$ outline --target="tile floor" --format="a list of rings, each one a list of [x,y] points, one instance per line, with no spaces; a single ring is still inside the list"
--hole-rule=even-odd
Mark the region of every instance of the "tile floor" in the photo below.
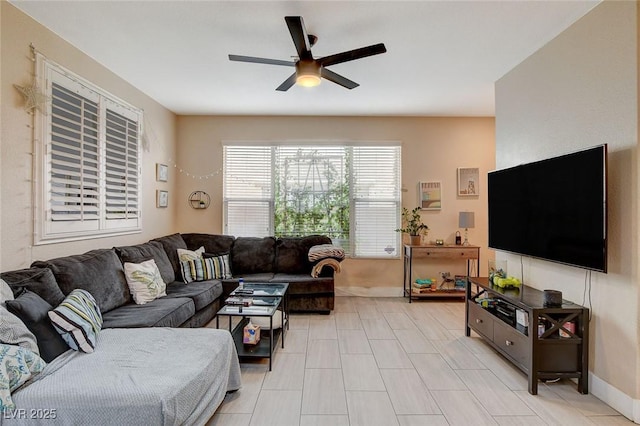
[[[375,426],[464,425],[632,425],[634,424],[592,395],[580,395],[571,381],[541,384],[537,397],[528,394],[526,376],[497,354],[477,336],[464,337],[464,304],[459,302],[425,301],[410,304],[402,298],[337,297],[335,309],[330,315],[292,315],[290,327],[285,339],[285,348],[278,348],[271,373],[265,361],[241,363],[243,388],[227,397],[207,426]]]

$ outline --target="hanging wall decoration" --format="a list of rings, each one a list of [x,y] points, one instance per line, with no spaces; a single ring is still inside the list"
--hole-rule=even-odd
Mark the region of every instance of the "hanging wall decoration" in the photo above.
[[[46,115],[47,111],[46,104],[52,99],[43,93],[38,85],[35,80],[28,86],[22,86],[14,84],[14,87],[21,93],[24,98],[24,107],[25,111],[30,112],[35,109]]]
[[[442,207],[441,186],[441,182],[437,181],[424,181],[418,183],[419,193],[419,198],[420,206],[422,210],[440,210]]]
[[[457,175],[458,191],[457,195],[463,197],[471,197],[479,195],[479,168],[475,167],[476,168],[457,168]]]

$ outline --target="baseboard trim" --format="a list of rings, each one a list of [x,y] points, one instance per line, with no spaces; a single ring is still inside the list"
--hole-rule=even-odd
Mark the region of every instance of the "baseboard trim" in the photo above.
[[[589,378],[590,392],[595,396],[610,406],[635,423],[640,425],[640,399],[634,399],[595,375],[589,371]]]

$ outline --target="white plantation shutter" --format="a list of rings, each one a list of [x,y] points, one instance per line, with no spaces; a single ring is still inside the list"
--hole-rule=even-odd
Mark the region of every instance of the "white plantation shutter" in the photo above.
[[[52,92],[51,127],[50,141],[51,221],[83,221],[99,219],[99,173],[98,150],[98,106],[96,102],[66,89],[57,83],[53,83]]]
[[[97,235],[118,234],[140,231],[140,135],[142,112],[130,106],[38,54],[36,60],[40,87],[51,100],[48,114],[37,114],[36,118],[41,140],[36,146],[36,153],[41,168],[36,170],[38,200],[35,208],[37,228],[34,240],[35,244],[89,238]]]
[[[138,143],[139,135],[137,122],[108,109],[106,109],[106,220],[124,220],[138,217]]]
[[[311,203],[325,189],[327,172],[345,174],[349,181],[350,236],[348,242],[340,242],[353,257],[399,257],[400,235],[394,231],[400,224],[400,163],[401,149],[399,145],[353,146],[346,144],[339,146],[319,146],[286,144],[278,145],[253,145],[226,143],[224,147],[224,199],[225,233],[237,236],[263,236],[274,235],[274,208],[276,197],[282,198],[277,202],[286,204],[287,191],[304,191],[307,196],[304,200]],[[325,221],[319,220],[317,233],[330,234]],[[313,150],[316,157],[305,160],[305,156]],[[323,161],[316,167],[308,167],[316,160]],[[287,169],[286,182],[281,175]]]
[[[225,233],[236,236],[252,236],[259,237],[273,235],[273,211],[272,148],[268,146],[224,146],[224,207]]]
[[[353,219],[353,252],[356,257],[388,257],[392,254],[398,256],[399,236],[394,230],[399,227],[401,163],[400,158],[401,150],[399,146],[389,146],[361,147],[353,147],[353,176],[352,181]]]

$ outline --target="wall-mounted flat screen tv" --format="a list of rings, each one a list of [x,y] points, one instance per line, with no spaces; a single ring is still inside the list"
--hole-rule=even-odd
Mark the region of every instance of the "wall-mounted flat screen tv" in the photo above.
[[[602,272],[607,272],[607,144],[577,152],[490,172],[488,176],[488,244],[491,248]]]

